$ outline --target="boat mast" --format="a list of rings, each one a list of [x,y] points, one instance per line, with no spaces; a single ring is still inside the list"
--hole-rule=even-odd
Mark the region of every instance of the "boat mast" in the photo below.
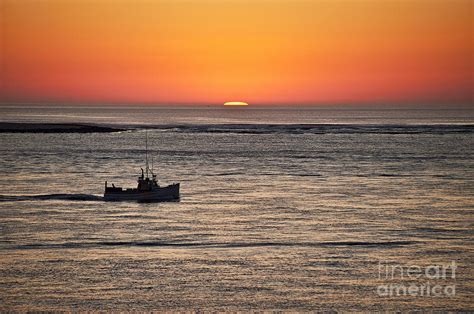
[[[149,167],[148,162],[148,143],[147,128],[146,131],[146,178],[148,178]]]

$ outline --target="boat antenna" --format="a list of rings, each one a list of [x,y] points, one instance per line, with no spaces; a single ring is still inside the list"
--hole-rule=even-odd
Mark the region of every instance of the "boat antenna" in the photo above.
[[[145,130],[146,132],[146,178],[148,178],[149,167],[148,162],[148,140],[147,129]]]

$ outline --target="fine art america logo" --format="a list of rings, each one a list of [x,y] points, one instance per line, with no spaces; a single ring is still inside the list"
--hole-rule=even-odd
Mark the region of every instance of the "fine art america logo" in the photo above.
[[[456,264],[453,260],[451,263],[425,266],[413,265],[408,266],[402,265],[397,265],[379,262],[378,267],[378,279],[383,281],[384,283],[377,286],[377,294],[382,297],[398,297],[402,296],[423,297],[453,297],[456,293],[456,286],[454,282],[456,278]]]

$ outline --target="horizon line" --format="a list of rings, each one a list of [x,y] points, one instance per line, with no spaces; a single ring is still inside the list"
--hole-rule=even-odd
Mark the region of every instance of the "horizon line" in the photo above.
[[[309,107],[315,108],[336,107],[352,107],[361,108],[365,107],[385,109],[392,107],[404,109],[410,108],[435,109],[474,109],[474,102],[470,101],[434,102],[414,102],[395,102],[391,101],[383,102],[334,102],[320,103],[322,102],[308,103],[250,103],[246,106],[227,106],[222,103],[205,103],[199,102],[191,103],[187,102],[167,103],[143,102],[97,102],[93,101],[89,102],[68,102],[56,101],[24,102],[0,101],[0,106],[3,107],[15,106],[62,107],[145,107],[183,107],[202,108],[209,107],[227,109],[237,108],[239,107],[243,109],[275,107],[273,108],[290,107],[298,108]]]

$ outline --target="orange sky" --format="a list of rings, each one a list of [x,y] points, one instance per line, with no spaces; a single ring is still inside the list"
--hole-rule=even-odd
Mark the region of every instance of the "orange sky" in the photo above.
[[[243,101],[253,104],[298,104],[412,102],[473,102],[473,0],[187,0],[0,0],[1,56],[0,81],[0,102],[127,103],[156,103],[221,104],[227,101]]]

